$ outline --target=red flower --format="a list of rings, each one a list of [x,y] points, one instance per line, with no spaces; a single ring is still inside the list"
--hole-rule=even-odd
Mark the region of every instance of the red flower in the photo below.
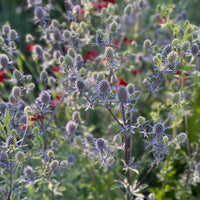
[[[119,78],[116,83],[116,84],[118,88],[121,84],[122,85],[126,87],[128,83],[127,82],[127,81],[121,78]]]
[[[27,52],[28,51],[32,51],[33,50],[35,45],[28,44],[26,47]]]
[[[63,94],[60,94],[56,96],[56,97],[52,99],[51,104],[51,105],[56,106],[57,106],[58,102],[59,104],[60,99]]]
[[[84,10],[81,8],[79,12],[78,19],[81,19],[82,18],[84,14]]]
[[[92,51],[87,51],[84,57],[82,58],[85,60],[91,60],[91,61],[95,60],[95,59],[97,56],[97,51],[95,50],[90,50]]]
[[[52,66],[51,69],[53,74],[57,74],[55,73],[59,72],[60,68],[60,66]]]
[[[182,78],[180,77],[181,73],[182,72],[178,71],[174,74],[179,76],[177,77],[176,77],[179,82],[181,83],[182,82]],[[185,75],[184,73],[185,78],[190,74],[185,73]]]
[[[92,4],[93,8],[101,10],[103,8],[107,8],[108,4],[107,2],[101,2],[99,3],[94,3]]]
[[[3,82],[5,78],[4,71],[2,70],[0,70],[0,82]]]
[[[41,120],[42,119],[41,115],[37,114],[38,115],[34,115],[29,118],[30,121],[34,121]]]
[[[132,43],[133,39],[129,39],[125,37],[123,40],[123,42],[127,44],[128,47],[131,43]]]
[[[103,2],[111,3],[114,4],[115,2],[115,0],[103,0]]]
[[[136,68],[134,69],[130,72],[134,75],[138,75],[136,74],[140,73],[141,70]]]
[[[118,39],[115,39],[113,43],[115,45],[119,44],[118,43]]]

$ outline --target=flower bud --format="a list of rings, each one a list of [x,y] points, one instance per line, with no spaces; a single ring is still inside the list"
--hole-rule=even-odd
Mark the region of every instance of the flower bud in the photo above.
[[[112,166],[113,165],[115,161],[114,157],[109,157],[106,159],[106,163],[108,166]]]
[[[15,158],[17,162],[21,163],[25,160],[25,156],[24,152],[20,151],[16,153]]]
[[[177,57],[177,53],[174,51],[173,51],[169,53],[167,57],[167,61],[170,63],[174,63],[176,61]]]

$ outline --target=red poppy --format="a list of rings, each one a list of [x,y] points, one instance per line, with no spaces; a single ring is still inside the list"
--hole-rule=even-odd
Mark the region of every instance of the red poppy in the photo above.
[[[138,75],[136,74],[140,73],[141,70],[136,68],[134,69],[130,72],[134,75]]]
[[[119,44],[118,43],[118,39],[115,39],[113,43],[115,45]]]
[[[103,8],[107,8],[108,4],[107,2],[101,2],[99,3],[94,3],[92,4],[93,8],[101,10]]]
[[[51,69],[53,74],[57,74],[55,73],[59,72],[60,68],[60,66],[52,66]]]
[[[82,18],[84,14],[84,10],[81,8],[79,12],[78,19],[81,19]]]
[[[4,82],[5,77],[4,72],[3,70],[0,70],[0,82]]]
[[[27,52],[28,51],[32,51],[33,50],[35,45],[28,44],[26,47]]]
[[[121,85],[126,87],[128,83],[127,82],[127,81],[121,78],[119,78],[116,83],[117,87],[119,87]]]
[[[103,0],[103,2],[105,2],[115,4],[115,0]]]
[[[128,47],[131,43],[132,43],[133,39],[129,39],[125,37],[123,40],[124,44],[125,42]]]
[[[90,50],[92,51],[87,51],[84,57],[82,58],[85,60],[91,60],[91,61],[95,60],[95,59],[97,56],[97,51],[95,50]]]

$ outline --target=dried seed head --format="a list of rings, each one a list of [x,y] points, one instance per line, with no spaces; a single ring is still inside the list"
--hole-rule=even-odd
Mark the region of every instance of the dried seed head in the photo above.
[[[8,64],[9,60],[7,55],[5,54],[0,54],[0,65],[4,68],[6,68]]]
[[[77,128],[77,124],[73,121],[69,121],[66,126],[66,133],[67,131],[70,135],[76,132]]]
[[[98,88],[99,92],[103,94],[107,94],[109,92],[110,86],[109,82],[108,81],[104,79],[105,80],[103,80],[99,83]]]
[[[193,43],[195,44],[192,44],[191,48],[191,52],[193,56],[197,56],[197,55],[199,51],[199,47],[197,43]]]
[[[156,133],[154,134],[159,135],[163,133],[164,129],[164,125],[162,123],[158,123],[154,125],[153,129],[153,133]]]
[[[5,114],[5,110],[8,109],[9,109],[8,104],[3,101],[1,102],[0,103],[0,115],[3,114]]]
[[[106,59],[112,59],[114,54],[113,48],[111,47],[106,47],[105,51],[105,55]]]
[[[67,157],[68,164],[69,163],[73,163],[75,158],[73,154],[69,154]]]
[[[60,163],[56,160],[53,160],[50,164],[50,169],[53,170],[57,169],[57,168],[59,164]]]
[[[37,6],[39,7],[36,7],[34,11],[34,15],[36,19],[41,19],[39,20],[43,19],[44,15],[44,10],[41,6]]]
[[[45,104],[49,103],[51,97],[49,93],[47,91],[43,91],[40,95],[40,98],[41,102]]]
[[[76,81],[76,85],[75,83],[77,89],[80,91],[83,91],[81,90],[85,89],[86,86],[84,81],[81,79],[77,79]]]
[[[53,139],[50,144],[51,148],[56,149],[58,147],[58,143],[56,139]]]
[[[16,161],[21,163],[25,160],[25,156],[24,152],[20,151],[16,153],[15,157]]]
[[[143,47],[145,49],[150,49],[152,44],[150,40],[148,39],[147,38],[144,42]]]
[[[133,94],[135,90],[134,85],[132,84],[128,84],[127,86],[127,90],[129,94]]]
[[[100,138],[96,140],[96,145],[95,145],[97,149],[101,151],[105,149],[106,149],[106,143],[104,139],[102,138]]]
[[[169,53],[167,57],[167,61],[170,63],[174,63],[176,61],[177,57],[177,53],[174,51],[173,51]]]
[[[115,161],[114,157],[109,157],[106,159],[106,163],[108,166],[112,166],[113,165]]]
[[[128,99],[128,95],[127,88],[121,85],[118,89],[116,93],[116,97],[118,101],[122,103],[126,103]]]
[[[13,77],[18,81],[20,81],[21,80],[23,76],[21,72],[17,70],[16,69],[13,73]]]

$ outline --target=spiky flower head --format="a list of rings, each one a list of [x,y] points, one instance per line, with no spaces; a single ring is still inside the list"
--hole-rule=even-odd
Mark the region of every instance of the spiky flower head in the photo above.
[[[2,32],[4,35],[8,35],[8,34],[10,30],[10,28],[8,24],[4,24],[2,28]]]
[[[73,48],[69,48],[67,52],[67,54],[73,58],[75,58],[76,54],[75,50]]]
[[[112,59],[114,54],[114,51],[112,47],[106,47],[105,51],[105,55],[106,59]]]
[[[15,70],[13,73],[13,77],[18,81],[20,81],[21,80],[23,76],[21,72],[19,70]]]
[[[70,135],[76,132],[77,128],[77,124],[73,121],[69,121],[66,125],[66,133],[67,131]]]
[[[36,8],[35,6],[34,15],[36,19],[41,19],[39,20],[43,19],[44,15],[44,10],[41,6],[37,6]]]
[[[103,81],[101,80],[105,79],[105,75],[102,73],[98,73],[97,76],[97,80],[99,81]]]
[[[173,51],[169,53],[167,57],[167,61],[170,63],[174,63],[176,61],[177,57],[177,53],[174,51]]]
[[[45,104],[49,103],[49,102],[51,98],[50,94],[48,93],[50,92],[44,91],[40,93],[40,98],[41,102]]]
[[[14,86],[12,89],[12,95],[16,98],[20,96],[20,88],[18,86]]]
[[[74,143],[80,147],[82,146],[82,140],[80,136],[76,136],[74,139]]]
[[[172,45],[175,47],[177,47],[179,42],[177,38],[174,38],[172,41]]]
[[[105,80],[103,80],[99,83],[98,88],[99,92],[103,94],[107,94],[109,92],[110,86],[109,82],[108,81],[104,79]]]
[[[110,26],[110,31],[113,33],[115,33],[117,30],[118,25],[115,21],[111,23]]]
[[[29,178],[31,178],[33,176],[34,172],[32,167],[30,166],[26,166],[24,169],[24,175],[28,177]]]
[[[148,196],[148,200],[155,200],[155,194],[154,193],[150,193]]]
[[[75,158],[73,154],[69,154],[67,157],[68,164],[69,163],[73,163]]]
[[[17,38],[17,32],[13,29],[12,28],[9,32],[9,40],[12,41],[16,40]]]
[[[118,101],[122,103],[126,103],[128,99],[128,95],[127,88],[126,87],[121,85],[116,92],[116,97]]]
[[[43,53],[42,47],[39,45],[35,45],[33,51],[38,57],[42,57]]]
[[[53,160],[50,164],[50,166],[49,166],[51,170],[56,170],[59,164],[59,162],[57,160]]]
[[[143,44],[143,48],[146,49],[150,49],[152,44],[150,40],[148,39],[146,39]]]
[[[106,150],[106,143],[104,139],[102,138],[100,138],[96,140],[96,144],[95,145],[98,150],[103,151],[105,148]]]
[[[197,43],[193,43],[195,44],[192,44],[191,49],[191,53],[193,56],[197,56],[197,55],[199,51],[199,47]]]
[[[93,143],[93,135],[91,133],[87,133],[87,135],[85,137],[86,141],[91,144]]]
[[[70,31],[68,30],[64,30],[63,35],[63,36],[66,41],[69,40],[70,36]]]
[[[176,93],[172,96],[172,103],[175,104],[179,103],[180,99],[180,93],[178,92]]]
[[[44,69],[42,72],[41,70],[40,77],[40,81],[43,83],[47,83],[48,79],[48,74]]]
[[[187,52],[190,47],[190,45],[191,45],[189,41],[185,41],[182,45],[182,47],[181,47],[184,52]]]
[[[60,166],[60,168],[65,169],[68,167],[68,164],[66,160],[62,160],[64,161],[61,161]]]
[[[182,143],[186,141],[187,137],[187,135],[186,134],[182,132],[183,133],[179,133],[176,137],[178,143]]]
[[[48,150],[47,155],[48,158],[51,159],[53,157],[54,153],[52,150]]]
[[[21,115],[19,119],[19,122],[22,124],[27,124],[28,120],[28,119],[27,115]]]
[[[58,147],[58,143],[56,139],[53,139],[50,144],[51,148],[56,149]]]
[[[57,28],[55,28],[53,32],[53,36],[55,41],[59,41],[63,38],[62,37],[60,30]]]
[[[10,132],[10,135],[14,137],[18,134],[17,133],[16,129],[12,129]]]
[[[10,145],[15,145],[16,138],[14,138],[16,137],[11,135],[7,137],[6,140],[6,144],[9,148]]]
[[[157,135],[161,135],[163,132],[165,128],[163,124],[161,123],[156,123],[153,128],[153,133]]]
[[[85,89],[86,86],[84,81],[82,80],[84,79],[77,79],[75,85],[78,90],[81,91],[84,89]]]
[[[73,59],[70,55],[66,55],[64,59],[65,64],[70,67],[71,67],[75,64],[73,64]]]
[[[176,73],[176,64],[174,63],[168,63],[167,68],[168,71],[172,73]]]
[[[145,118],[141,116],[140,115],[137,119],[137,124],[141,126],[143,126],[145,123]]]
[[[122,141],[121,135],[119,134],[118,134],[114,136],[113,141],[115,143],[120,144]]]
[[[72,119],[75,121],[79,122],[80,120],[80,112],[79,111],[75,111],[72,115]]]
[[[21,163],[25,160],[25,156],[24,152],[20,151],[16,153],[15,157],[16,161]]]
[[[131,15],[133,11],[133,6],[130,4],[128,4],[124,9],[124,14],[127,15]]]
[[[173,48],[171,44],[167,44],[163,49],[162,53],[165,58],[170,52],[171,52]]]
[[[5,110],[8,109],[9,109],[8,104],[6,102],[2,101],[1,103],[0,101],[0,114],[5,114]]]
[[[0,54],[0,65],[4,68],[6,68],[8,64],[9,60],[7,55],[5,54]]]
[[[133,94],[135,90],[134,85],[132,84],[128,84],[127,86],[127,90],[129,94]]]
[[[106,159],[106,163],[108,166],[112,166],[113,165],[115,161],[114,157],[109,157]]]

